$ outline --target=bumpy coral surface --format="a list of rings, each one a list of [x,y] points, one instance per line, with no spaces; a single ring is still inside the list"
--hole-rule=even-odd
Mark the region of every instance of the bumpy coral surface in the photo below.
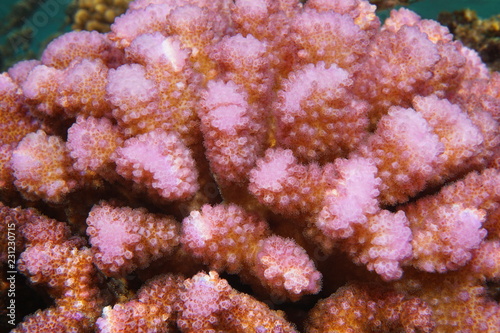
[[[226,269],[232,273],[242,272],[244,278],[253,284],[256,277],[269,294],[297,300],[304,294],[317,293],[320,288],[321,274],[315,269],[314,264],[308,257],[306,252],[292,240],[277,236],[269,236],[268,226],[257,217],[252,215],[235,205],[211,207],[207,205],[202,207],[201,213],[197,211],[193,212],[183,222],[183,234],[182,242],[185,246],[187,251],[200,258],[212,268],[221,270]]]
[[[432,312],[427,304],[417,298],[409,297],[389,289],[385,290],[379,286],[375,287],[369,285],[351,284],[340,289],[333,295],[326,299],[322,300],[311,310],[308,331],[316,333],[323,332],[359,332],[382,331],[425,332],[432,332],[435,326],[431,316]]]
[[[139,267],[147,267],[149,263],[171,251],[178,243],[179,226],[174,220],[167,217],[158,216],[148,213],[144,210],[134,210],[128,207],[114,208],[104,202],[93,207],[87,219],[89,241],[93,249],[94,262],[105,275],[124,275]]]
[[[15,281],[47,306],[25,312],[8,325],[16,332],[396,332],[498,332],[500,321],[498,286],[500,279],[500,73],[489,72],[476,53],[454,40],[447,29],[406,9],[394,10],[383,25],[375,14],[375,7],[364,0],[230,0],[137,0],[112,24],[110,33],[72,31],[49,43],[40,60],[19,63],[0,76],[0,232],[8,236],[0,241],[0,265],[25,276]],[[0,303],[10,304],[8,273],[1,273]]]
[[[77,0],[77,8],[73,18],[73,23],[72,28],[75,30],[96,30],[100,32],[107,32],[110,30],[110,26],[117,17],[125,12],[131,0]]]

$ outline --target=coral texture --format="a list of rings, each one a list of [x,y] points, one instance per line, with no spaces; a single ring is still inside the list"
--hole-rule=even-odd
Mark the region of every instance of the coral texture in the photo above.
[[[244,276],[251,284],[256,277],[268,293],[274,296],[281,296],[297,301],[302,295],[317,293],[320,289],[321,274],[315,269],[314,264],[309,258],[306,252],[292,240],[277,236],[269,236],[269,228],[265,222],[246,212],[238,206],[232,204],[226,206],[220,205],[215,207],[203,206],[200,212],[196,211],[191,213],[183,222],[183,231],[182,242],[185,246],[187,251],[200,258],[213,269],[226,269],[233,274],[243,271]]]
[[[136,0],[111,26],[109,33],[72,31],[49,43],[39,60],[21,62],[0,75],[0,233],[8,236],[0,240],[0,304],[10,304],[8,270],[17,270],[19,287],[39,303],[14,319],[13,332],[185,332],[498,332],[500,321],[498,285],[500,281],[500,73],[489,72],[476,53],[454,40],[447,29],[404,8],[393,11],[382,25],[375,13],[375,6],[362,0],[145,0]]]
[[[176,221],[168,217],[156,216],[140,209],[134,210],[128,207],[114,208],[104,202],[93,207],[86,222],[88,226],[87,231],[93,251],[94,262],[105,275],[125,275],[138,267],[143,268],[148,266],[150,262],[169,253],[179,243],[179,227]]]

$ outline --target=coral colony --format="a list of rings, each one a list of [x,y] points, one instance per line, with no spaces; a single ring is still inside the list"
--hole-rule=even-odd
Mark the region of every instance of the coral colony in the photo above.
[[[44,307],[16,321],[15,332],[499,332],[500,230],[500,73],[489,72],[476,53],[454,40],[447,29],[406,9],[394,10],[383,26],[375,14],[375,7],[364,0],[310,0],[304,5],[297,0],[135,0],[126,13],[116,19],[108,34],[82,31],[66,33],[48,45],[40,60],[19,62],[0,76],[1,146],[1,221],[2,303],[21,307],[23,301],[8,293],[22,283],[49,300]]]

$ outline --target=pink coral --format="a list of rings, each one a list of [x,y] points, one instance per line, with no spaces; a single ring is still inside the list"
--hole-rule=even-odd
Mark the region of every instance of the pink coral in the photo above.
[[[366,224],[369,216],[375,214],[379,209],[378,202],[376,199],[379,194],[378,187],[380,183],[380,179],[376,177],[377,170],[372,161],[361,158],[353,158],[349,160],[337,159],[335,165],[338,177],[333,188],[327,191],[323,200],[323,206],[316,221],[316,226],[325,234],[331,238],[337,239],[346,238],[352,236],[356,224],[361,225]]]
[[[499,326],[500,322],[500,307],[498,303],[487,295],[487,289],[483,284],[483,280],[469,270],[459,272],[451,272],[443,274],[427,274],[423,275],[411,274],[408,278],[401,281],[396,284],[396,288],[425,303],[432,312],[432,320],[436,323],[435,330],[444,332],[449,331],[495,332]]]
[[[309,258],[305,250],[297,246],[294,240],[276,236],[271,236],[261,241],[259,245],[259,249],[256,255],[257,259],[254,264],[254,269],[256,276],[265,281],[265,283],[273,288],[283,288],[292,300],[298,299],[299,295],[307,293],[313,294],[319,292],[321,285],[321,274],[316,269],[313,263]],[[278,294],[274,289],[272,292]]]
[[[381,178],[380,193],[382,202],[390,204],[407,201],[409,197],[423,190],[429,181],[437,175],[437,170],[444,147],[437,136],[422,115],[410,109],[393,106],[389,109],[389,113],[381,118],[377,125],[377,129],[366,141],[359,150],[361,156],[374,160],[378,171],[377,176]]]
[[[270,331],[295,333],[295,329],[292,325],[285,321],[281,314],[270,309],[266,305],[247,295],[238,292],[229,285],[226,280],[219,278],[218,274],[212,271],[208,274],[200,273],[184,282],[184,290],[179,297],[184,301],[180,308],[179,317],[177,321],[178,327],[185,332],[210,331],[218,329],[233,332],[244,332],[248,331],[263,332]]]
[[[95,264],[107,275],[118,276],[131,272],[138,267],[143,268],[148,266],[152,261],[170,253],[179,241],[179,226],[174,220],[168,217],[157,216],[142,209],[134,210],[128,207],[113,207],[105,203],[101,203],[90,211],[87,221],[88,226],[87,233],[90,237]]]
[[[74,172],[71,159],[64,142],[57,136],[49,136],[41,130],[26,135],[13,152],[11,162],[11,167],[16,180],[14,183],[18,189],[24,193],[27,197],[40,196],[51,202],[57,202],[63,200],[64,196],[76,188],[78,184],[77,177]]]
[[[49,43],[40,60],[22,62],[0,75],[0,191],[2,232],[14,225],[16,251],[11,251],[2,239],[1,260],[18,255],[18,270],[28,278],[19,287],[33,284],[54,303],[26,318],[17,331],[91,331],[148,330],[197,332],[207,330],[232,332],[295,331],[306,326],[308,330],[423,331],[494,331],[500,317],[499,305],[489,299],[498,276],[498,243],[500,239],[500,185],[499,73],[490,73],[477,54],[460,43],[445,28],[406,9],[393,11],[383,25],[375,14],[375,7],[365,0],[137,0],[113,23],[110,33],[70,32]],[[0,302],[6,302],[9,283],[1,273]],[[209,268],[222,273],[224,278],[199,271]],[[341,287],[328,302],[317,300]],[[254,296],[278,309],[273,312]],[[369,279],[373,290],[364,286]]]
[[[145,33],[150,33],[161,30],[165,26],[167,14],[176,6],[175,2],[160,1],[160,4],[151,3],[151,1],[143,1],[144,6],[137,5],[135,6],[131,6],[131,9],[121,16],[117,18],[111,28],[110,38],[117,46],[122,48],[129,46],[131,42],[139,36]],[[147,21],[147,25],[143,23]]]
[[[183,230],[182,243],[185,244],[186,250],[201,259],[213,269],[221,270],[225,269],[233,273],[242,273],[243,277],[251,281],[256,277],[261,285],[265,287],[271,294],[296,300],[302,295],[318,293],[320,287],[321,275],[316,269],[304,250],[297,245],[293,240],[275,236],[269,236],[268,225],[256,216],[245,211],[235,205],[221,205],[212,207],[205,205],[200,212],[194,211],[183,222]]]
[[[162,332],[170,332],[179,300],[179,292],[182,287],[182,280],[177,276],[166,275],[159,276],[145,283],[137,293],[134,299],[127,302],[105,307],[102,316],[96,321],[97,332],[102,333],[125,332],[145,332],[149,331]]]
[[[50,242],[58,244],[69,240],[71,236],[71,231],[69,227],[66,223],[57,221],[49,218],[41,214],[36,210],[31,208],[27,209],[23,209],[19,207],[13,208],[8,207],[0,202],[0,231],[5,235],[9,236],[9,231],[11,237],[4,238],[0,243],[1,252],[0,253],[0,262],[6,263],[9,256],[8,247],[15,248],[16,253],[21,253],[28,246]],[[75,245],[81,244],[81,240],[77,237],[73,239]],[[12,231],[16,228],[16,232]],[[12,250],[10,254],[13,255]]]
[[[126,49],[126,56],[129,61],[136,62],[144,66],[146,78],[153,81],[158,91],[157,106],[141,118],[138,128],[134,134],[147,132],[159,128],[176,131],[187,145],[193,144],[199,136],[198,130],[199,122],[196,116],[195,108],[199,98],[201,76],[192,67],[189,57],[189,52],[175,37],[164,37],[160,32],[140,35]],[[149,87],[148,96],[155,92]]]
[[[34,330],[45,331],[52,330],[54,325],[59,326],[61,330],[65,327],[74,327],[80,330],[90,329],[94,324],[94,319],[103,304],[98,286],[98,279],[96,275],[96,269],[92,263],[89,249],[77,250],[65,245],[47,243],[30,247],[21,255],[19,266],[20,271],[27,275],[34,284],[48,284],[51,296],[57,299],[56,305],[43,311],[39,311],[29,317],[17,328],[12,332],[29,332]],[[59,325],[49,320],[55,316],[59,317]],[[89,299],[84,304],[80,303],[82,299]]]
[[[406,25],[396,32],[382,31],[376,35],[368,50],[368,56],[359,69],[355,86],[359,93],[373,105],[371,116],[372,121],[378,120],[382,114],[386,114],[390,106],[408,106],[408,97],[420,93],[421,88],[432,76],[432,70],[439,59],[439,55],[436,45],[430,41],[424,33],[420,32],[417,28]]]
[[[426,97],[417,96],[413,101],[413,106],[427,121],[434,131],[439,137],[444,146],[443,154],[439,157],[443,160],[440,164],[438,173],[440,178],[439,182],[455,174],[457,169],[462,168],[477,154],[481,151],[481,144],[483,141],[483,136],[480,130],[474,123],[460,108],[458,105],[452,104],[448,100],[438,99],[434,94]]]
[[[323,161],[346,155],[357,147],[366,134],[368,126],[368,104],[354,96],[348,89],[352,84],[352,79],[348,72],[335,65],[326,65],[322,61],[315,65],[304,66],[301,70],[292,72],[287,79],[282,82],[281,90],[278,95],[278,101],[274,113],[277,125],[276,138],[278,145],[292,150],[303,161]],[[309,140],[312,136],[315,140]]]
[[[156,192],[165,199],[174,200],[190,198],[198,190],[197,173],[194,161],[189,150],[183,144],[175,133],[167,133],[160,130],[156,130],[124,141],[123,147],[119,147],[115,152],[114,159],[117,165],[117,172],[123,176],[133,180],[139,184],[143,184],[149,189]]]
[[[38,60],[25,60],[17,63],[7,70],[9,75],[15,83],[19,85],[24,82],[32,69],[42,63]]]
[[[256,158],[261,154],[265,144],[265,120],[261,111],[248,103],[248,97],[245,91],[231,81],[227,83],[220,81],[210,81],[201,103],[202,107],[198,112],[201,122],[201,128],[205,141],[206,153],[211,162],[211,168],[218,180],[222,185],[240,181],[246,177],[255,164]]]
[[[403,212],[392,213],[386,210],[383,210],[378,213],[370,217],[366,225],[358,230],[356,236],[351,238],[346,241],[347,252],[352,256],[354,262],[366,264],[369,271],[374,271],[387,281],[401,279],[403,272],[403,264],[413,257],[412,244],[412,233],[408,220]]]
[[[83,239],[69,238],[69,228],[62,222],[58,222],[39,215],[34,219],[30,219],[24,226],[23,232],[27,242],[27,248],[21,255],[18,262],[18,269],[28,277],[31,283],[45,287],[51,297],[55,299],[55,304],[44,310],[40,310],[26,318],[13,332],[51,331],[62,332],[71,327],[79,331],[85,331],[90,330],[94,327],[95,319],[105,302],[104,295],[99,287],[100,279],[96,268],[93,264],[90,249],[82,247]]]
[[[293,41],[297,44],[300,50],[298,55],[304,63],[316,63],[322,61],[329,65],[335,64],[343,69],[350,70],[359,65],[359,60],[364,54],[369,44],[369,34],[356,24],[352,17],[346,14],[342,14],[330,10],[326,11],[319,11],[306,9],[294,18],[291,29]]]
[[[396,291],[373,286],[353,283],[343,287],[326,299],[319,301],[315,307],[311,310],[308,325],[308,332],[318,333],[327,331],[344,332],[370,332],[375,329],[384,331],[389,330],[401,330],[405,332],[433,332],[436,325],[432,318],[432,312],[429,305],[415,297],[410,297]]]
[[[229,32],[228,22],[229,18],[224,2],[209,2],[201,6],[193,4],[183,6],[179,6],[171,11],[167,17],[167,21],[165,35],[177,35],[183,44],[191,49],[190,59],[197,70],[205,74],[205,79],[213,79],[217,72],[215,71],[216,62],[209,57],[210,49],[210,45],[221,39],[226,34]]]
[[[472,173],[462,180],[444,187],[441,191],[433,196],[427,196],[403,207],[409,220],[413,233],[413,238],[412,242],[414,249],[413,265],[425,271],[437,271],[442,272],[464,266],[472,257],[474,250],[478,248],[487,234],[487,230],[483,227],[484,223],[492,231],[491,236],[498,227],[493,216],[498,206],[497,195],[499,177],[497,170],[487,169],[480,175]],[[477,188],[479,179],[482,179],[481,186]],[[488,214],[493,215],[488,224]]]
[[[95,31],[73,31],[59,37],[49,44],[42,54],[41,60],[42,64],[59,69],[67,68],[74,59],[100,59],[109,65],[120,59],[120,52],[114,49],[106,36]]]
[[[91,171],[103,173],[110,168],[112,161],[111,157],[115,150],[123,144],[123,136],[117,127],[112,124],[110,120],[106,118],[82,117],[78,117],[76,121],[68,130],[67,146],[71,156],[75,161],[74,166],[76,170],[83,171]]]
[[[12,77],[5,73],[0,76],[0,94],[2,97],[0,101],[0,187],[6,188],[12,188],[14,179],[12,175],[12,170],[10,165],[12,154],[16,145],[22,140],[25,135],[38,129],[40,125],[38,121],[30,115],[25,113],[23,109],[23,102],[24,96],[20,88]],[[18,68],[18,71],[12,71],[14,75],[22,70]]]
[[[95,117],[109,116],[111,112],[111,107],[106,97],[106,93],[104,89],[107,83],[108,67],[99,59],[91,61],[87,59],[79,61],[74,61],[66,68],[64,79],[59,86],[59,96],[57,103],[70,115],[80,114],[83,115],[91,115]]]
[[[151,129],[150,125],[147,120],[147,116],[158,108],[158,92],[153,81],[146,78],[146,73],[144,67],[138,64],[125,64],[109,72],[106,90],[108,99],[113,106],[113,116],[127,135],[132,135],[142,133]]]
[[[0,102],[0,145],[11,144],[17,143],[27,134],[38,129],[38,124],[36,120],[22,110],[24,97],[21,90],[11,77],[3,73],[0,77],[0,91],[2,98]]]
[[[322,171],[318,165],[312,164],[306,166],[299,164],[292,151],[278,148],[274,150],[272,149],[267,150],[264,157],[258,160],[256,166],[250,173],[250,180],[249,189],[254,196],[261,202],[276,212],[289,215],[308,212],[317,210],[320,202],[324,194],[325,185],[323,181]]]
[[[500,268],[497,264],[500,260],[500,241],[496,240],[497,241],[486,241],[482,243],[478,249],[474,251],[472,260],[470,262],[470,266],[471,270],[485,278],[494,280],[500,278]]]
[[[43,65],[38,65],[29,72],[28,76],[22,85],[23,93],[28,102],[35,104],[39,116],[54,116],[58,115],[64,110],[56,103],[58,95],[57,96],[58,86],[64,78],[64,72],[56,68]]]
[[[266,44],[260,41],[251,35],[244,37],[240,34],[231,37],[227,36],[213,46],[210,55],[218,64],[221,75],[218,76],[225,81],[232,81],[238,85],[243,86],[248,93],[250,102],[265,102],[269,97],[270,90],[273,86],[275,82],[273,77],[268,75],[271,70],[271,56],[267,51]]]
[[[312,0],[308,2],[307,7],[317,10],[319,12],[332,11],[350,16],[359,27],[363,30],[373,34],[378,30],[380,23],[378,16],[375,14],[376,6],[369,3],[369,2],[361,0],[335,1],[324,0]]]
[[[199,211],[194,211],[183,221],[182,230],[182,243],[186,248],[190,252],[196,257],[210,264],[211,268],[218,270],[226,270],[231,273],[236,273],[241,271],[244,264],[248,261],[252,260],[250,249],[257,244],[259,240],[265,238],[269,233],[267,224],[254,215],[246,212],[236,205],[217,206],[213,207],[206,205]]]
[[[480,211],[471,209],[467,209],[457,205],[451,206],[443,206],[433,213],[434,220],[432,222],[430,214],[426,214],[425,221],[425,226],[421,226],[422,222],[415,219],[416,216],[412,214],[409,216],[414,232],[413,244],[415,248],[414,255],[414,265],[425,271],[435,271],[442,272],[462,266],[471,258],[471,251],[479,246],[481,242],[486,235],[486,230],[482,229],[481,226],[484,220],[484,213]],[[439,229],[439,235],[434,231]]]

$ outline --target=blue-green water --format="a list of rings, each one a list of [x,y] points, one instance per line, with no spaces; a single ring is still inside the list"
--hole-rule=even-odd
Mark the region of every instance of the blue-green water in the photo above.
[[[67,11],[67,7],[78,0],[0,0],[0,58],[0,71],[5,69],[8,64],[6,57],[19,59],[37,57],[39,52],[50,38],[59,33],[70,30],[69,17]],[[436,19],[440,11],[452,11],[467,8],[477,11],[479,16],[485,18],[500,13],[500,0],[420,0],[409,7],[425,18]],[[15,5],[30,3],[36,4],[35,9],[24,14],[17,14],[12,11]],[[13,18],[17,18],[20,24],[12,27],[5,28]],[[385,11],[381,16],[388,15]]]
[[[0,71],[8,67],[12,62],[26,58],[36,58],[49,40],[58,34],[70,30],[69,19],[67,12],[68,7],[74,0],[0,0]]]
[[[493,15],[500,14],[500,0],[421,0],[407,7],[419,14],[421,17],[429,19],[437,19],[438,14],[441,12],[446,11],[450,12],[467,8],[477,11],[479,17],[487,18]]]

